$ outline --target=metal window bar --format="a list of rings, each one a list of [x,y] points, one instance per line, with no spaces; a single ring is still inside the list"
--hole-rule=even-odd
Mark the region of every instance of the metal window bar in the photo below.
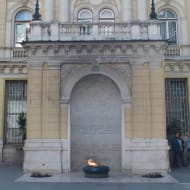
[[[27,90],[27,81],[25,80],[8,80],[6,81],[5,94],[5,117],[4,122],[5,120],[4,135],[4,143],[7,144],[23,144],[23,139],[22,135],[21,130],[18,125],[16,121],[18,117],[19,113],[23,112],[26,113]]]
[[[166,79],[165,83],[166,93],[166,118],[167,126],[169,126],[173,121],[177,121],[177,122],[180,126],[182,130],[182,135],[185,135],[189,133],[190,131],[190,129],[189,110],[188,91],[187,79]]]

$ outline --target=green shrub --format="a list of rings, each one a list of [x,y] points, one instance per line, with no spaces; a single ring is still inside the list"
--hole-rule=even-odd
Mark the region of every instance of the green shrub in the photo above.
[[[20,132],[22,136],[23,140],[26,139],[26,114],[23,112],[21,112],[21,114],[20,112],[16,121],[19,126]]]

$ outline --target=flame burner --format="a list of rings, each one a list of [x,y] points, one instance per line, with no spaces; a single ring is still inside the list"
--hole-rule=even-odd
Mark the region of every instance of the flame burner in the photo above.
[[[110,170],[108,166],[102,166],[98,165],[91,159],[90,159],[87,161],[88,165],[83,168],[84,174],[85,172],[85,177],[92,178],[105,178],[109,176],[108,174]]]

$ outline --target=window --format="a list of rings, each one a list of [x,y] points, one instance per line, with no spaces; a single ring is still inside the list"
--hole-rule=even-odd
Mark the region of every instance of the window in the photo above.
[[[17,47],[21,47],[21,42],[26,40],[26,32],[27,28],[29,25],[29,23],[32,19],[32,14],[28,11],[21,11],[18,13],[17,14],[15,18],[15,46]]]
[[[100,12],[99,16],[99,20],[105,22],[114,22],[115,18],[113,11],[110,9],[104,9]]]
[[[92,12],[88,9],[83,9],[79,11],[78,16],[78,22],[92,22]]]
[[[177,18],[175,13],[171,10],[169,10],[165,9],[165,10],[160,11],[158,15],[158,18],[162,21],[164,21],[161,24],[161,35],[163,40],[169,40],[170,42],[171,43],[176,44],[177,42]]]
[[[188,86],[187,79],[179,79],[181,78],[171,79],[167,78],[165,82],[165,86],[166,104],[166,115],[167,127],[171,127],[172,124],[177,122],[177,123],[182,129],[182,134],[184,135],[189,133],[190,131],[189,125],[190,123],[189,114],[189,110],[188,91]]]
[[[113,22],[115,21],[115,17],[114,12],[110,9],[104,9],[102,10],[101,10],[99,14],[100,28],[101,33],[105,35],[106,36],[112,35],[114,31],[114,27]]]
[[[27,81],[23,80],[8,80],[6,81],[5,100],[5,134],[4,139],[6,144],[19,144],[23,143],[23,140],[21,132],[19,127],[17,123],[17,120],[20,113],[26,113],[27,90]]]
[[[88,9],[83,9],[79,11],[77,19],[80,24],[80,35],[90,35],[92,31],[92,24],[91,26],[92,20],[92,12]]]

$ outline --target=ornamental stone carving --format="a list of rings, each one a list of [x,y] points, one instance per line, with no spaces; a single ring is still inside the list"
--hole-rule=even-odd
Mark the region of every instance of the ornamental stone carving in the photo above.
[[[80,56],[89,57],[110,57],[114,56],[114,57],[118,56],[135,57],[146,57],[151,56],[153,57],[158,56],[162,56],[157,52],[161,53],[160,52],[164,46],[164,42],[156,44],[153,42],[140,42],[132,43],[125,41],[121,42],[100,42],[102,43],[95,42],[91,43],[85,42],[70,43],[64,42],[59,42],[39,44],[38,43],[34,44],[30,44],[29,53],[29,58],[33,58],[34,56],[41,57],[53,57],[57,58],[61,57],[68,58],[72,58]]]
[[[190,63],[177,63],[173,62],[175,63],[166,63],[165,66],[165,72],[180,72],[178,73],[182,72],[185,73],[186,72],[190,72]]]
[[[6,64],[0,64],[0,73],[5,75],[12,74],[10,75],[15,74],[19,75],[28,74],[28,70],[27,65],[23,65],[19,64],[18,65]]]
[[[108,66],[110,67],[118,73],[123,79],[123,80],[127,82],[127,85],[130,90],[131,93],[131,76],[132,78],[131,69],[131,65],[129,64],[112,64]]]
[[[63,64],[61,68],[61,103],[68,103],[70,100],[72,90],[75,85],[79,80],[88,75],[94,74],[98,74],[103,75],[113,80],[118,87],[120,91],[121,97],[123,101],[123,102],[130,103],[131,101],[131,69],[130,64],[126,63],[117,64],[117,63],[113,64],[103,63],[100,64],[98,63],[94,65],[94,63],[90,63],[92,64]]]

